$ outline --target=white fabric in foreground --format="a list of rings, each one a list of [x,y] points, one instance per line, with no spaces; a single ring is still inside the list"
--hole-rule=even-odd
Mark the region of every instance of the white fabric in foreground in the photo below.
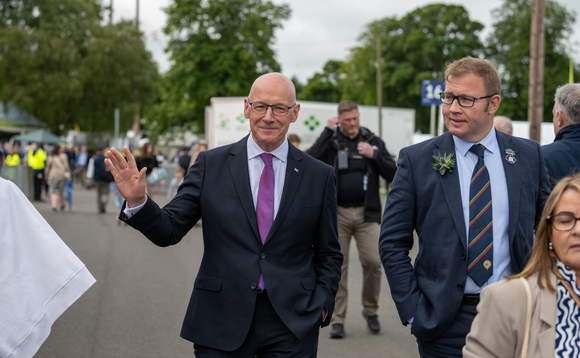
[[[96,281],[85,266],[67,246],[13,182],[0,178],[0,203],[2,210],[0,217],[0,358],[17,358],[32,357],[49,335],[52,325],[58,317],[80,297]]]

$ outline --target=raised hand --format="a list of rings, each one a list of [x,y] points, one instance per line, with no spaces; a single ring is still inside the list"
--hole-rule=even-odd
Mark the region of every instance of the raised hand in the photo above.
[[[112,174],[120,194],[123,196],[127,203],[128,207],[135,207],[144,203],[147,199],[145,190],[146,186],[146,168],[142,168],[140,172],[136,165],[135,158],[126,146],[123,149],[127,160],[113,147],[107,153],[108,158],[104,161]]]

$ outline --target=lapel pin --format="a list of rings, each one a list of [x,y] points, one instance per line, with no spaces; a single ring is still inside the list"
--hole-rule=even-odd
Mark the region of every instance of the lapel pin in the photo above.
[[[296,172],[298,172],[300,171],[296,168],[294,168],[295,173]]]
[[[505,158],[508,163],[513,165],[514,164],[516,163],[515,152],[515,151],[510,148],[508,148],[505,150],[506,156]]]

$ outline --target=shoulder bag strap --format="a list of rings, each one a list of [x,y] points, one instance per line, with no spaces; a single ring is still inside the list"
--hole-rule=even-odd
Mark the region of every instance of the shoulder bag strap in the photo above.
[[[526,278],[520,277],[520,279],[526,291],[527,299],[527,305],[526,322],[525,326],[524,337],[521,354],[520,353],[520,358],[527,358],[527,353],[529,342],[530,328],[531,324],[532,308],[532,295],[530,287]]]
[[[59,156],[53,156],[53,157],[60,168],[63,172],[67,172],[67,171],[63,165],[60,161],[58,157]]]

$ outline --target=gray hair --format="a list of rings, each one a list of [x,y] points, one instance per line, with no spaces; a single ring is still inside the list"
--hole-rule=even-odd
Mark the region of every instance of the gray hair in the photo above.
[[[511,119],[505,116],[498,116],[494,117],[494,124],[498,123],[499,126],[501,131],[505,133],[512,133],[513,131],[513,127]]]
[[[580,124],[580,84],[569,84],[558,87],[555,94],[555,104],[556,110],[563,112],[567,120],[572,124]]]

